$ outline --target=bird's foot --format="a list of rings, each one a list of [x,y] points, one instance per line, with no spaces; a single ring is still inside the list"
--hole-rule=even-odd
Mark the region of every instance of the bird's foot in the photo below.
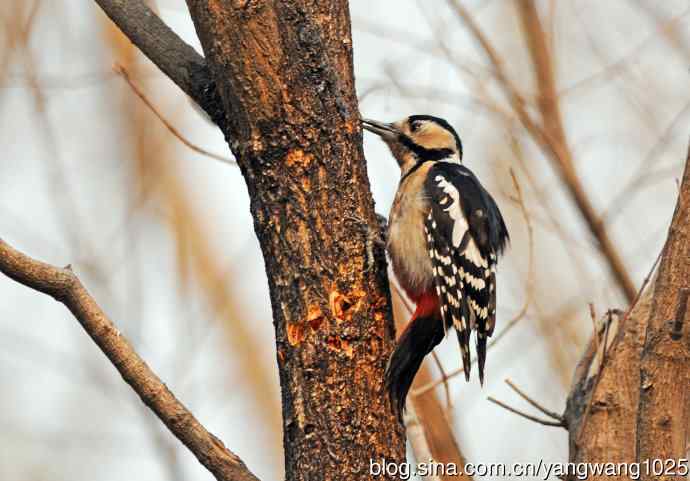
[[[377,225],[371,226],[362,218],[356,215],[348,215],[345,218],[356,223],[358,228],[365,232],[366,238],[366,262],[364,272],[369,272],[376,264],[376,249],[385,252],[387,233],[387,219],[380,214],[376,214]]]

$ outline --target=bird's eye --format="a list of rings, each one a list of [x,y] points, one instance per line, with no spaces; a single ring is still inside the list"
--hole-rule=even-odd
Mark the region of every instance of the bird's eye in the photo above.
[[[412,121],[410,124],[410,128],[411,132],[416,132],[422,125],[422,121],[416,120],[418,121]]]

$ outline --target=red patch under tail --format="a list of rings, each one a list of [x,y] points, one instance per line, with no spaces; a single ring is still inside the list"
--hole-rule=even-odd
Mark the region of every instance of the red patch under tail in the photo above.
[[[397,409],[399,416],[402,416],[406,397],[416,373],[421,365],[423,358],[444,338],[445,334],[440,316],[438,298],[435,293],[424,293],[416,299],[417,307],[410,321],[401,335],[387,366],[385,376],[385,384],[392,402]]]

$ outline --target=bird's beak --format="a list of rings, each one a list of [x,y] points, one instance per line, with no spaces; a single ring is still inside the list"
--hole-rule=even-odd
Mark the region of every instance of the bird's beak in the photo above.
[[[388,123],[384,123],[368,119],[362,119],[363,128],[379,136],[385,140],[394,138],[400,133],[398,129],[393,125]]]

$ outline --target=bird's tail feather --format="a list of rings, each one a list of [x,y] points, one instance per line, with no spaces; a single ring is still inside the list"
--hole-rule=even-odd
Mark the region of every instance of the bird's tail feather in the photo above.
[[[486,356],[487,342],[487,337],[485,332],[477,332],[476,342],[479,377],[480,383],[483,387],[484,377],[484,372]]]
[[[410,322],[401,336],[392,355],[389,360],[385,373],[385,386],[391,401],[396,408],[398,415],[402,416],[406,398],[413,380],[425,356],[438,344],[443,340],[445,334],[442,323],[436,317],[417,317]]]
[[[470,380],[471,369],[470,346],[470,332],[467,328],[463,330],[456,330],[458,340],[460,348],[462,360],[463,369],[466,381],[469,382]]]

